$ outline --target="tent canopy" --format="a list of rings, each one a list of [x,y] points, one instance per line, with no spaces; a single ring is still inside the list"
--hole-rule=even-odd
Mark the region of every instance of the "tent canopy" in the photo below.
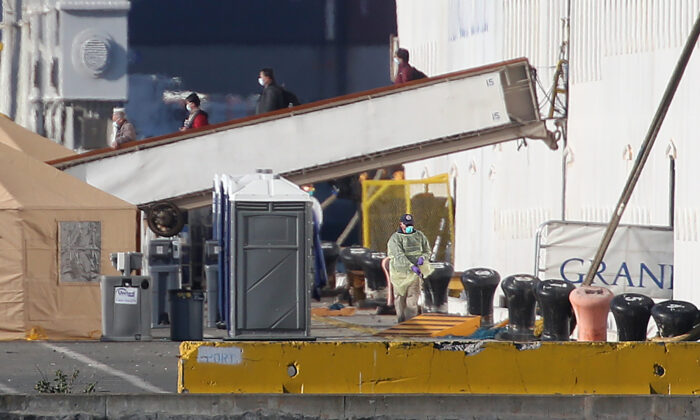
[[[109,253],[136,250],[137,210],[135,206],[88,185],[77,179],[6,145],[0,143],[0,340],[31,339],[99,339],[101,332],[100,288],[97,279],[100,274],[117,275],[109,260]]]
[[[5,209],[127,209],[135,211],[135,206],[87,184],[68,174],[58,170],[8,146],[0,143],[0,210]]]
[[[8,146],[16,150],[21,151],[40,161],[48,161],[65,157],[75,155],[76,153],[67,148],[60,145],[47,138],[41,136],[15,123],[8,117],[0,113],[0,143]]]

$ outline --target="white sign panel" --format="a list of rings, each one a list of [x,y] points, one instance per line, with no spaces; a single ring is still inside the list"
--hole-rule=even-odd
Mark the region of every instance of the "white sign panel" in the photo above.
[[[608,287],[614,294],[637,293],[660,299],[671,299],[673,294],[673,230],[668,227],[661,227],[630,225],[619,225],[593,281],[593,285]],[[577,284],[582,284],[608,224],[573,222],[551,221],[544,224],[539,234],[539,241],[537,274],[540,279],[561,279]]]
[[[129,304],[136,305],[138,302],[138,287],[115,287],[115,299],[114,297],[115,304]]]
[[[219,347],[201,346],[198,348],[197,361],[199,363],[208,363],[232,365],[236,365],[242,363],[242,349],[237,347]]]

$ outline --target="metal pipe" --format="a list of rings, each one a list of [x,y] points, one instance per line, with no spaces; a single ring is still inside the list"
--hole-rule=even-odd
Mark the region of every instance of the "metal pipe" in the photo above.
[[[321,207],[322,209],[326,209],[328,207],[334,202],[337,200],[337,194],[332,194],[321,203]]]
[[[661,102],[653,119],[631,172],[601,242],[584,281],[582,285],[590,285],[610,243],[643,169],[676,91],[700,35],[700,13],[698,15],[665,91]]]
[[[561,220],[566,220],[566,207],[567,185],[567,149],[568,144],[567,133],[567,118],[565,118],[561,129],[562,137],[562,148],[561,169],[562,173],[561,198]]]
[[[675,204],[675,158],[671,157],[669,160],[670,169],[669,180],[669,225],[672,229],[674,226]]]
[[[17,91],[17,77],[19,66],[20,36],[18,28],[18,24],[21,14],[21,5],[19,0],[2,0],[2,33],[3,45],[0,63],[0,84],[3,88],[0,91],[0,112],[5,114],[11,119],[15,119]]]
[[[360,211],[356,211],[355,213],[346,227],[336,241],[336,243],[340,246],[342,246],[342,244],[347,238],[357,223],[360,217]]]
[[[570,56],[571,24],[571,0],[567,1],[567,13],[564,31],[566,49],[565,54],[566,66],[564,74],[565,105],[564,112],[564,116],[561,129],[562,137],[562,186],[561,209],[561,220],[566,220],[567,177],[566,152],[568,144],[568,127],[569,91],[569,78],[571,65]]]

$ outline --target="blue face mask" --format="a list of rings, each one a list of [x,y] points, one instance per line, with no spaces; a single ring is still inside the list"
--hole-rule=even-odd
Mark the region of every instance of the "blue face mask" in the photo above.
[[[413,233],[414,231],[414,227],[412,226],[407,226],[405,230],[406,233],[409,234]]]

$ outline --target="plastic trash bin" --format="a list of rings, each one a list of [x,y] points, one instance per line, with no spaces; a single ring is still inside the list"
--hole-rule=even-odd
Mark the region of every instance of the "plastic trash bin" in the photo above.
[[[150,277],[144,276],[101,276],[102,330],[101,341],[146,341],[151,340],[151,300]]]
[[[204,292],[201,290],[177,289],[172,289],[168,291],[171,310],[171,321],[170,326],[171,340],[176,341],[201,341],[203,338],[203,314]]]

